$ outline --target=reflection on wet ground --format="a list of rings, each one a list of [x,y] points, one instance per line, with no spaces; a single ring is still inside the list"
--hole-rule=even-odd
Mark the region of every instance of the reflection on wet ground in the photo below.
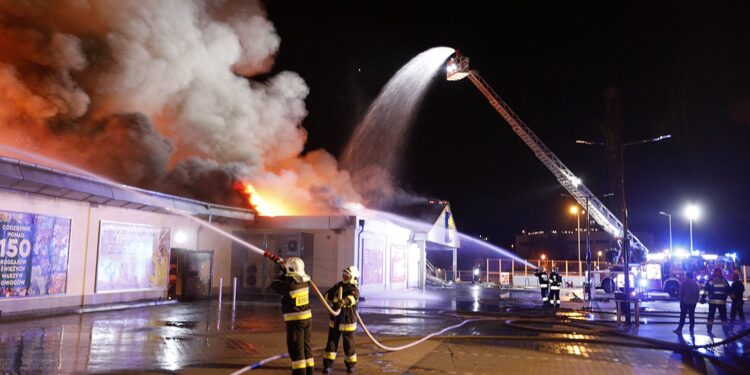
[[[443,337],[399,353],[384,353],[359,335],[361,373],[475,373],[496,373],[498,360],[508,365],[507,372],[549,373],[549,369],[580,366],[592,371],[616,372],[729,373],[750,365],[747,348],[750,343],[746,337],[727,345],[699,349],[695,351],[665,348],[653,349],[654,344],[634,339],[625,334],[669,343],[700,346],[717,342],[750,326],[715,325],[711,336],[706,330],[704,313],[692,336],[687,330],[681,335],[672,334],[677,315],[644,312],[641,325],[624,328],[616,324],[612,313],[567,309],[556,310],[539,308],[536,301],[537,293],[508,291],[470,286],[449,289],[368,295],[359,310],[371,331],[384,340],[398,340],[400,345],[467,319],[478,319],[448,333]],[[196,302],[40,318],[3,323],[0,332],[0,373],[160,372],[165,371],[226,374],[259,360],[285,352],[284,326],[277,303],[238,303],[234,312],[228,303],[219,308],[216,303]],[[314,345],[318,358],[327,333],[327,317],[321,306],[314,305]],[[288,373],[288,360],[280,360],[263,367],[260,373]]]

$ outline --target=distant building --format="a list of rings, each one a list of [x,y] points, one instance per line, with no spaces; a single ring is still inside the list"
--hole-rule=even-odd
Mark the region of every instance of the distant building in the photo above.
[[[538,259],[544,254],[548,259],[563,260],[578,260],[578,241],[577,230],[524,231],[515,237],[514,251],[517,255],[525,259]],[[604,251],[610,248],[619,248],[618,242],[608,233],[595,228],[591,228],[590,243],[593,259],[595,259],[598,251]],[[634,233],[647,248],[653,249],[653,235],[645,232]],[[586,228],[581,228],[581,260],[585,259],[586,245]]]

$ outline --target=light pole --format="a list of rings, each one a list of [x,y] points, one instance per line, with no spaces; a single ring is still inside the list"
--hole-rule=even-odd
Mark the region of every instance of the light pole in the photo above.
[[[580,224],[580,211],[578,206],[571,206],[570,213],[577,215],[577,239],[578,261],[578,274],[581,275],[582,273],[581,251],[581,247]]]
[[[663,211],[660,211],[659,214],[668,217],[669,229],[669,244],[670,254],[672,253],[673,249],[672,234],[671,217],[672,215]]]
[[[692,226],[693,220],[700,218],[700,209],[697,205],[693,204],[689,204],[685,209],[685,216],[689,219],[690,237],[690,248],[691,256],[694,248],[693,245],[693,235]]]
[[[624,157],[624,151],[627,146],[656,142],[671,138],[671,135],[663,135],[654,138],[631,142],[626,143],[622,142],[615,144],[619,158],[620,169],[619,174],[619,183],[621,199],[621,219],[623,228],[623,244],[622,248],[624,253],[623,260],[624,276],[624,288],[625,292],[623,297],[627,305],[630,294],[630,271],[629,267],[630,263],[630,243],[628,233],[628,215],[625,192]],[[595,145],[604,145],[604,142],[594,142],[583,140],[576,140],[576,144]],[[629,307],[625,309],[625,324],[631,324],[631,312]]]
[[[597,254],[597,267],[599,270],[600,266],[600,256],[602,255],[602,251],[598,251]]]

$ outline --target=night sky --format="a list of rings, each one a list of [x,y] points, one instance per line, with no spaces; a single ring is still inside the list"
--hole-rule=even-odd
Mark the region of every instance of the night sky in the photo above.
[[[710,5],[704,2],[457,2],[447,3],[391,1],[294,2],[267,1],[269,16],[281,38],[281,47],[273,73],[286,69],[300,73],[311,89],[306,105],[309,113],[303,124],[310,134],[306,150],[323,148],[339,156],[357,123],[390,77],[415,55],[434,46],[455,47],[471,59],[471,64],[542,140],[597,195],[609,193],[603,147],[574,144],[576,139],[603,141],[602,125],[605,120],[604,90],[614,85],[622,91],[623,136],[625,143],[672,133],[672,140],[627,148],[625,158],[626,190],[632,230],[654,233],[657,250],[668,247],[668,219],[657,212],[672,212],[674,244],[689,247],[688,222],[681,213],[688,202],[697,202],[703,209],[703,217],[693,225],[695,248],[722,252],[734,249],[750,258],[750,198],[747,192],[750,153],[746,148],[750,122],[750,5]],[[446,82],[442,73],[435,80],[417,117],[398,178],[402,187],[416,194],[450,200],[459,230],[467,234],[488,236],[491,242],[507,248],[521,230],[572,229],[577,221],[566,211],[571,201],[560,196],[564,189],[468,80]]]

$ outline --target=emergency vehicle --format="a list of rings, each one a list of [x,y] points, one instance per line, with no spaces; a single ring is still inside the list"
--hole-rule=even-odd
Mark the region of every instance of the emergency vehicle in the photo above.
[[[666,292],[672,297],[677,297],[681,282],[687,272],[693,272],[695,280],[700,284],[705,283],[710,277],[714,269],[719,268],[727,279],[731,280],[733,274],[741,269],[737,260],[736,253],[730,253],[723,255],[714,254],[697,251],[691,253],[684,250],[679,249],[672,253],[667,250],[661,253],[647,254],[647,261],[643,263],[631,264],[630,271],[630,284],[635,291],[642,292]],[[607,293],[611,293],[624,287],[624,272],[621,266],[610,270],[592,271],[592,284]]]

